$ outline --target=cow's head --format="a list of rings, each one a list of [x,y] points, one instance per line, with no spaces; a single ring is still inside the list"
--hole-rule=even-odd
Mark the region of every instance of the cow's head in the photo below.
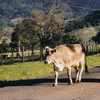
[[[45,48],[46,52],[45,57],[46,55],[46,60],[44,62],[45,64],[49,64],[53,62],[53,55],[56,51],[56,49],[51,49],[50,47],[46,46]]]

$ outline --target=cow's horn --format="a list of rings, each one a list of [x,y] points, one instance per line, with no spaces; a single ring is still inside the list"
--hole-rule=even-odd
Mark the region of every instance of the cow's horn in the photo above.
[[[45,49],[48,49],[50,47],[46,46]]]

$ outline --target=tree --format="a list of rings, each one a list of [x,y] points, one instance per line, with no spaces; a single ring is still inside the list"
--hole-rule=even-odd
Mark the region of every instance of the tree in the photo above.
[[[88,26],[91,25],[92,26],[96,26],[100,25],[100,10],[96,10],[96,11],[90,13],[86,16],[84,18],[82,21],[83,21],[84,25]],[[88,24],[89,24],[90,25],[88,25]]]
[[[17,37],[19,37],[18,41],[22,43],[20,44],[22,44],[26,43],[25,44],[29,42],[29,44],[33,35],[34,41],[35,39],[38,40],[39,38],[40,50],[40,54],[41,60],[42,62],[43,54],[43,49],[46,45],[50,45],[50,44],[54,45],[54,44],[56,45],[61,44],[61,36],[65,35],[64,34],[65,27],[65,23],[64,20],[63,20],[66,14],[66,11],[70,10],[69,9],[69,7],[63,3],[58,0],[54,0],[54,4],[50,9],[45,11],[45,12],[37,10],[32,11],[31,14],[30,18],[24,20],[16,26],[15,31]],[[29,27],[30,25],[31,27],[31,28]],[[31,34],[35,33],[34,34],[34,35]],[[26,34],[27,33],[29,34]]]
[[[38,40],[36,33],[35,35],[36,31],[35,33],[36,26],[35,22],[29,18],[24,19],[23,21],[16,25],[16,26],[12,35],[12,43],[13,41],[12,46],[14,42],[16,44],[19,46],[19,52],[20,50],[20,46],[25,46],[32,47],[32,55],[33,57],[33,52],[34,48],[33,48],[36,44]]]
[[[37,10],[32,11],[31,13],[31,17],[34,21],[35,19],[36,25],[37,23],[38,28],[40,31],[36,33],[39,38],[40,42],[40,53],[41,59],[42,61],[43,54],[43,50],[44,46],[46,46],[49,42],[50,44],[50,42],[53,38],[57,36],[60,37],[61,33],[63,36],[65,25],[63,18],[65,16],[66,12],[68,9],[68,7],[64,4],[60,2],[61,3],[56,2],[56,0],[54,0],[54,4],[51,9],[50,9],[46,12],[41,11]]]
[[[100,43],[100,32],[98,32],[97,35],[92,37],[92,40],[96,42],[94,43]]]
[[[7,44],[7,38],[3,37],[1,39],[0,49],[2,49],[0,51],[3,50],[3,52],[9,52],[11,50],[9,44]]]
[[[69,33],[65,33],[65,34],[62,38],[62,43],[65,44],[74,44],[83,43],[83,41],[81,40],[82,39],[73,34]]]
[[[35,32],[36,34],[35,30],[36,26],[35,21],[34,21],[29,18],[24,19],[23,21],[16,25],[15,30],[14,28],[14,33],[12,35],[12,42],[16,42],[20,41],[22,46],[29,45],[27,44],[33,45],[36,41],[35,42],[36,38],[36,36]]]
[[[32,62],[33,60],[33,53],[34,47],[37,43],[38,39],[36,33],[37,32],[39,31],[37,28],[35,21],[29,18],[24,19],[23,21],[16,25],[15,30],[14,28],[14,33],[12,35],[12,42],[14,42],[18,44],[19,46],[19,51],[20,49],[20,45],[23,46],[23,52],[24,52],[24,46],[31,47],[32,47]],[[23,63],[24,61],[24,53],[21,53],[23,54]]]
[[[73,19],[73,20],[67,22],[65,29],[66,34],[68,32],[74,31],[72,30],[80,29],[84,28],[84,24],[81,20],[77,19]]]

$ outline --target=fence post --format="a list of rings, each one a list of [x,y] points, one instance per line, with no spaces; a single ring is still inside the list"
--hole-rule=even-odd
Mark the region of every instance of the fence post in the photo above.
[[[22,62],[25,62],[24,53],[24,45],[22,48]]]
[[[98,55],[98,44],[96,44],[96,49]]]
[[[33,57],[34,52],[33,45],[32,48],[32,62],[34,59],[34,55]]]
[[[1,65],[3,65],[3,48],[1,46]]]
[[[100,46],[99,44],[98,48],[98,52],[100,52],[99,46]]]
[[[88,44],[86,47],[87,54],[86,54],[88,57]]]
[[[12,64],[14,60],[13,59],[13,48],[11,48],[12,50]]]
[[[90,48],[90,56],[92,52],[91,46],[91,44],[89,48]]]
[[[92,55],[94,55],[93,43],[92,46]]]

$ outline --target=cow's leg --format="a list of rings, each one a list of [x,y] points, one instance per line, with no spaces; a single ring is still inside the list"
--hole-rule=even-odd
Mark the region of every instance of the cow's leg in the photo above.
[[[55,77],[55,81],[53,85],[53,86],[57,86],[58,80],[58,67],[57,69],[54,65],[54,69]]]
[[[67,68],[67,73],[69,80],[69,85],[73,84],[71,77],[71,68]]]
[[[84,64],[81,62],[79,62],[79,77],[78,75],[79,79],[78,77],[78,82],[81,82],[81,76],[84,68]]]
[[[78,66],[73,67],[75,68],[76,72],[76,77],[75,82],[78,82],[79,71],[78,70]]]

